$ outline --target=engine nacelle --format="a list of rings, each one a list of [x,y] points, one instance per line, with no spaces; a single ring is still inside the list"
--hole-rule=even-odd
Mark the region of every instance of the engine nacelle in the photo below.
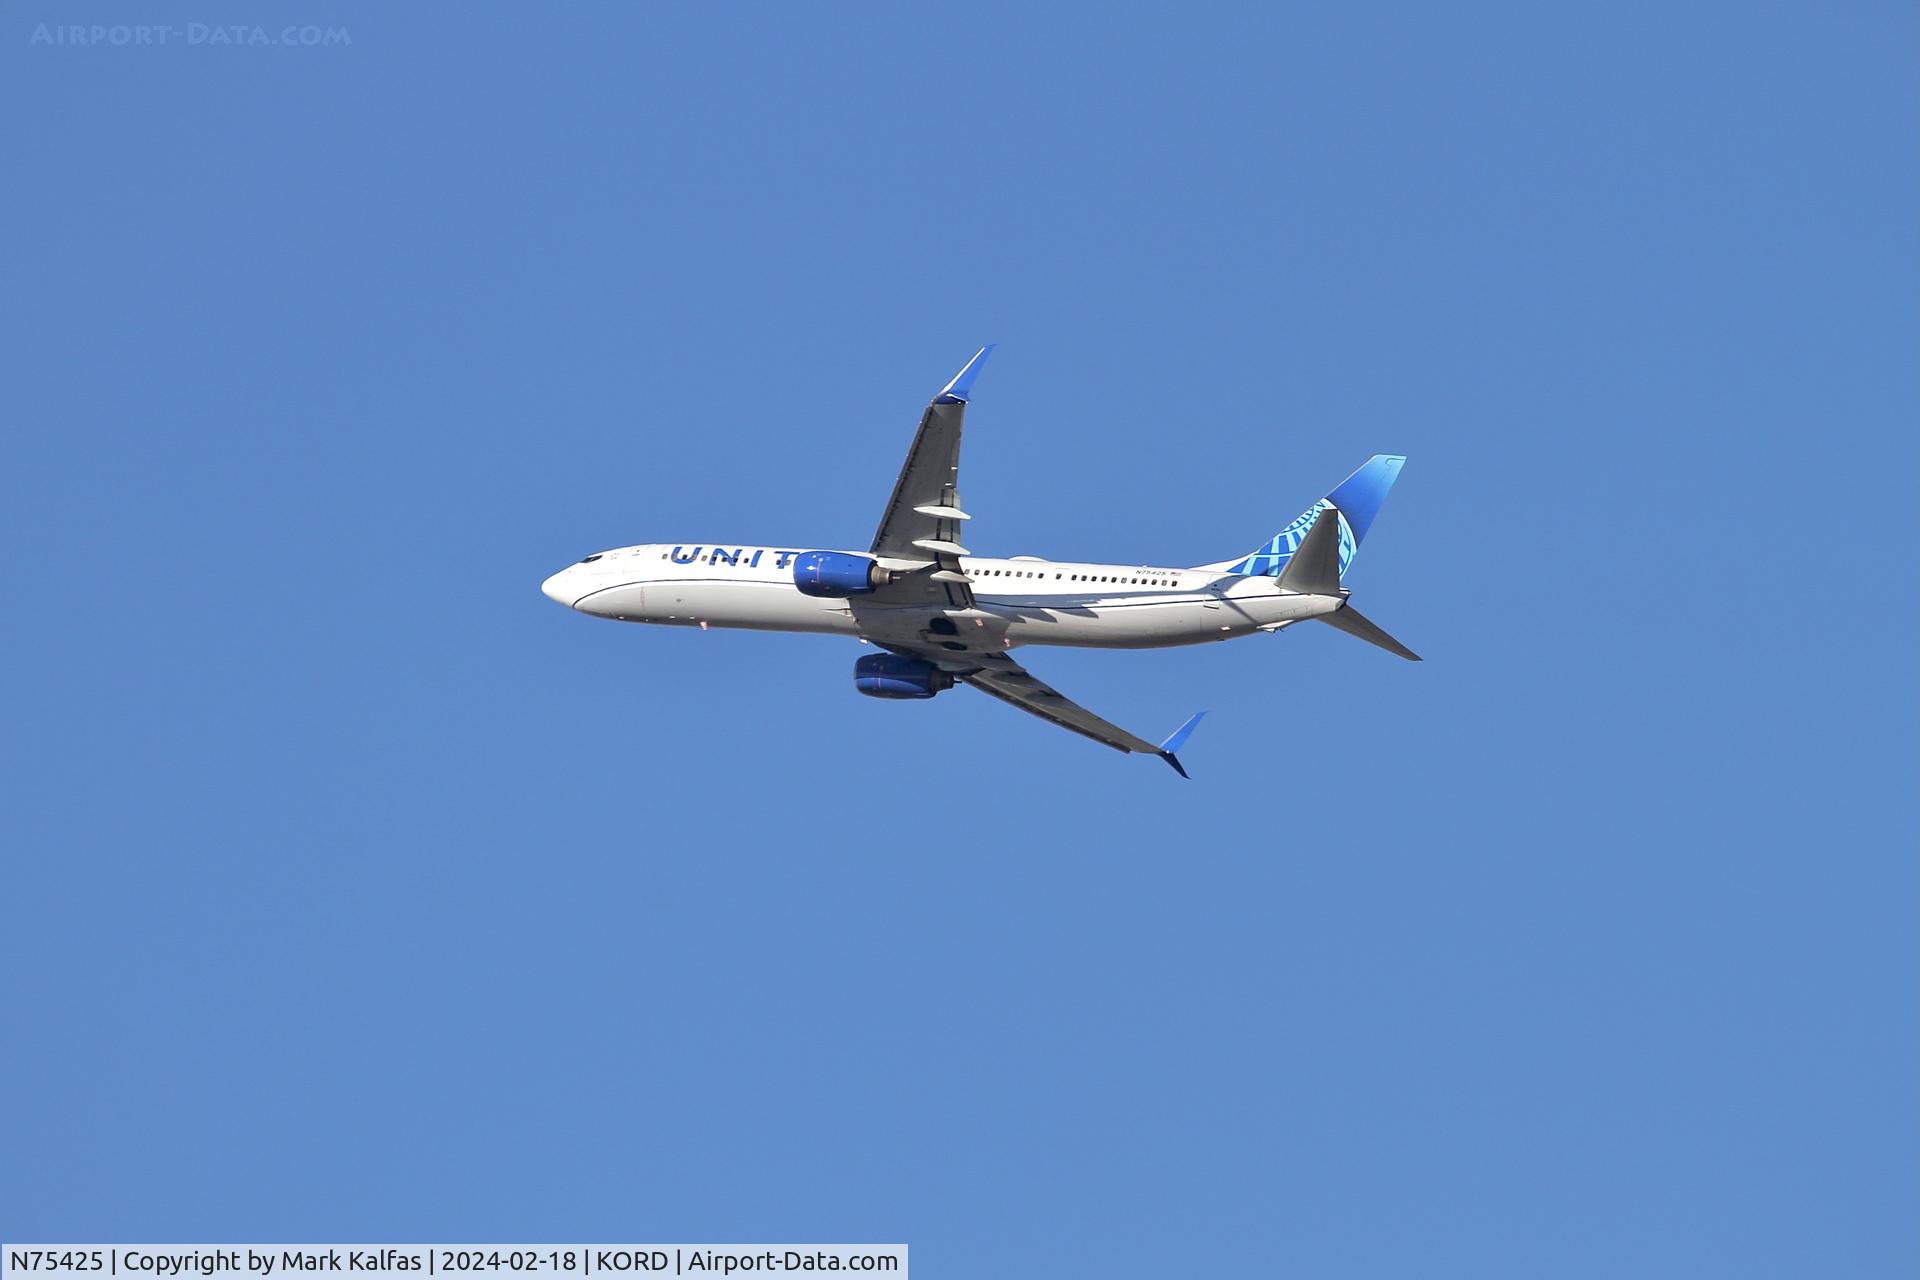
[[[816,597],[839,598],[869,593],[891,581],[893,575],[870,557],[837,552],[812,551],[799,554],[792,563],[795,585],[802,594]]]
[[[927,699],[954,685],[954,676],[921,659],[885,653],[865,656],[857,660],[854,672],[854,683],[858,692],[868,696],[896,699]]]

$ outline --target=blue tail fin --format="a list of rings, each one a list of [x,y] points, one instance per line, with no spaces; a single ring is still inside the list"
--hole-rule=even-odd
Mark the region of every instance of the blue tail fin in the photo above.
[[[1344,575],[1398,476],[1406,457],[1398,455],[1376,455],[1327,495],[1262,546],[1238,560],[1203,566],[1229,573],[1256,576],[1278,576],[1307,535],[1319,514],[1329,508],[1339,511],[1339,570]]]

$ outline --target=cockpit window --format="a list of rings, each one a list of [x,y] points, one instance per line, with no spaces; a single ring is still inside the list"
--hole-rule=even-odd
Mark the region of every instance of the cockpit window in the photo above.
[[[602,558],[604,553],[597,553],[586,557],[578,563],[585,564],[592,563]]]

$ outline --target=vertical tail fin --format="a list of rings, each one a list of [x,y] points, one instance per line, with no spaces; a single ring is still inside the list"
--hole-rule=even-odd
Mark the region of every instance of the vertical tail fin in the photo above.
[[[1344,575],[1398,476],[1406,457],[1399,455],[1376,455],[1269,541],[1240,559],[1220,562],[1202,568],[1253,576],[1278,576],[1306,538],[1322,512],[1330,509],[1338,512],[1338,568]]]

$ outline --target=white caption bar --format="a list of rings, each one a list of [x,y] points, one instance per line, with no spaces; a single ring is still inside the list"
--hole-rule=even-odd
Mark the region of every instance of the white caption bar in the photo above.
[[[388,1274],[391,1280],[412,1280],[416,1277],[543,1276],[555,1280],[583,1280],[594,1275],[642,1280],[656,1276],[731,1277],[829,1273],[907,1278],[909,1249],[903,1244],[353,1244],[168,1244],[164,1245],[8,1244],[0,1247],[0,1280],[32,1275],[70,1280],[219,1280],[225,1276],[283,1280],[342,1274]]]

